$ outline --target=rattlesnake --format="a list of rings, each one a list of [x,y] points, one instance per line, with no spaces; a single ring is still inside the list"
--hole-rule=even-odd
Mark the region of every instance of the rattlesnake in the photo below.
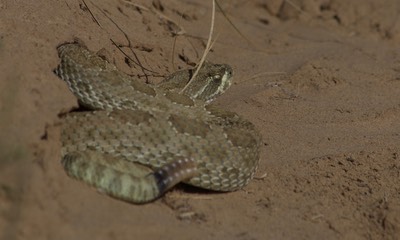
[[[146,84],[120,71],[113,65],[81,45],[73,42],[57,47],[61,62],[54,72],[66,82],[79,101],[88,110],[68,113],[62,120],[62,164],[68,175],[85,182],[113,197],[135,203],[144,203],[158,198],[166,191],[178,183],[183,182],[202,188],[219,191],[233,191],[243,187],[251,180],[259,162],[261,137],[253,124],[234,113],[222,110],[209,103],[216,97],[224,92],[231,84],[232,69],[229,65],[205,63],[194,80],[186,86],[194,70],[184,70],[176,72],[157,85]]]

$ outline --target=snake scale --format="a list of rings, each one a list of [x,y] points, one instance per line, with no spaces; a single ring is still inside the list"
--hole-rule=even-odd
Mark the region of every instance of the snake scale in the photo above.
[[[258,166],[261,140],[261,136],[252,123],[244,119],[235,113],[220,109],[210,102],[225,91],[231,84],[232,69],[229,65],[205,63],[194,80],[189,82],[194,70],[182,70],[174,73],[156,85],[146,84],[118,70],[115,66],[89,50],[81,44],[69,43],[58,46],[58,52],[61,62],[54,71],[69,87],[85,110],[67,113],[62,120],[61,139],[62,143],[62,164],[68,175],[84,182],[115,198],[134,203],[146,203],[154,200],[178,183],[182,182],[202,188],[218,191],[232,191],[242,188],[251,180]]]

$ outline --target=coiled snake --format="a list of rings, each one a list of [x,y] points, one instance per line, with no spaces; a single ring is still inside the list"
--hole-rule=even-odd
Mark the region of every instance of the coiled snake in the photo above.
[[[75,43],[69,43],[57,47],[61,62],[54,72],[67,83],[70,89],[87,111],[70,112],[62,119],[62,164],[68,175],[85,182],[116,198],[135,203],[144,203],[156,199],[180,181],[199,187],[219,191],[233,191],[243,187],[251,180],[258,165],[260,149],[261,137],[253,124],[234,113],[223,110],[209,103],[227,89],[231,83],[232,69],[229,65],[205,63],[196,78],[187,85],[194,70],[178,71],[165,79],[158,85],[145,84],[120,71],[113,65],[90,51],[85,47]]]

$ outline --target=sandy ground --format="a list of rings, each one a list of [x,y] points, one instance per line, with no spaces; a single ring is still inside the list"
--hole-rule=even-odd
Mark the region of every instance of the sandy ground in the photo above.
[[[210,1],[192,0],[147,1],[143,0],[112,1],[102,0],[26,1],[0,0],[0,239],[8,239],[315,239],[400,239],[400,19],[400,2],[396,0],[318,0],[292,1],[296,7],[281,0],[259,1],[220,1],[225,12],[247,40],[238,34],[221,13],[217,13],[215,33],[218,37],[208,57],[209,61],[229,63],[235,70],[235,84],[217,103],[224,108],[238,112],[254,123],[264,136],[258,177],[242,190],[231,193],[213,193],[181,185],[153,203],[138,206],[112,199],[81,183],[67,177],[60,166],[59,115],[77,107],[76,100],[64,84],[51,71],[59,63],[55,46],[78,37],[94,51],[102,49],[120,69],[145,81],[155,82],[176,69],[197,61],[202,53],[208,33],[211,10]],[[145,79],[143,70],[133,62],[137,60],[146,68],[153,71]],[[131,59],[126,58],[114,45],[114,41]]]

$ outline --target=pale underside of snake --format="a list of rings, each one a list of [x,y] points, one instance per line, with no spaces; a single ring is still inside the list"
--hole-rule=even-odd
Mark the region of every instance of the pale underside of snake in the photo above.
[[[261,137],[253,124],[234,113],[223,110],[209,103],[227,89],[231,83],[232,68],[228,65],[205,63],[194,80],[188,83],[194,70],[182,70],[171,75],[156,85],[146,84],[120,71],[113,65],[81,45],[72,42],[57,47],[61,62],[54,72],[68,84],[69,88],[79,100],[80,105],[85,107],[86,111],[69,112],[62,120],[62,164],[68,175],[89,184],[115,198],[135,203],[143,203],[155,200],[168,190],[180,182],[215,191],[232,191],[242,188],[251,180],[257,168],[259,160]]]

